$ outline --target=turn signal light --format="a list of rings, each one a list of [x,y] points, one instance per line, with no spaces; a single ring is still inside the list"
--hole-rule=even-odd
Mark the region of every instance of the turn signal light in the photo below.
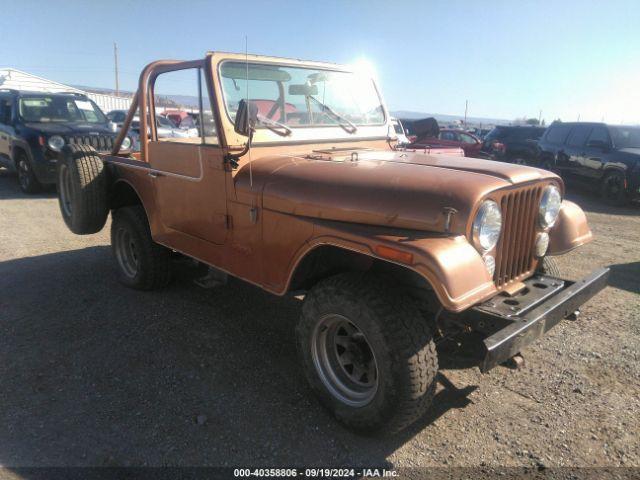
[[[388,246],[383,245],[379,245],[374,248],[375,253],[381,257],[389,259],[395,261],[407,264],[413,263],[413,254],[396,249]]]

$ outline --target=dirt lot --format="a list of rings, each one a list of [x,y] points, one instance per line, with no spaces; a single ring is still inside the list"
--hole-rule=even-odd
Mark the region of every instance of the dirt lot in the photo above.
[[[458,390],[440,388],[433,407],[413,429],[398,436],[365,439],[347,432],[321,408],[307,388],[296,361],[293,330],[301,305],[294,299],[273,297],[237,280],[213,292],[192,286],[187,268],[165,292],[143,293],[129,290],[116,283],[106,229],[96,236],[74,237],[63,225],[53,192],[29,198],[19,192],[15,177],[0,169],[0,383],[0,464],[7,466],[134,465],[231,465],[235,466],[350,465],[437,466],[450,465],[640,466],[640,248],[640,208],[610,210],[582,192],[569,195],[586,209],[597,240],[590,245],[559,260],[568,277],[577,277],[605,264],[612,266],[611,286],[585,307],[579,322],[564,322],[524,352],[527,365],[519,372],[500,367],[483,376],[475,369],[444,371]]]

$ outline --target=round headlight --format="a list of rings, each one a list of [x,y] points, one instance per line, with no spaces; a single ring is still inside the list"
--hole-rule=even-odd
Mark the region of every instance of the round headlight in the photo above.
[[[59,135],[55,135],[48,138],[47,144],[51,150],[53,150],[57,152],[61,150],[64,147],[65,143],[64,139],[60,136]]]
[[[477,248],[487,251],[493,249],[496,245],[500,236],[502,223],[502,218],[500,210],[496,202],[489,200],[483,203],[480,208],[473,223],[472,231],[473,235],[473,240]]]
[[[560,192],[558,188],[550,184],[543,192],[539,208],[539,222],[541,227],[546,229],[552,227],[556,222],[561,206],[562,200]]]
[[[130,149],[131,145],[132,145],[132,141],[131,137],[127,136],[123,139],[121,146],[121,149],[126,150]]]

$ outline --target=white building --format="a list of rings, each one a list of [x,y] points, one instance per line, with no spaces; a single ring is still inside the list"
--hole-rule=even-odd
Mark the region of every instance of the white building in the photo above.
[[[18,70],[11,68],[0,68],[0,89],[7,89],[55,93],[60,92],[71,92],[83,94],[91,99],[106,113],[112,110],[128,110],[132,100],[130,97],[119,96],[88,92]]]

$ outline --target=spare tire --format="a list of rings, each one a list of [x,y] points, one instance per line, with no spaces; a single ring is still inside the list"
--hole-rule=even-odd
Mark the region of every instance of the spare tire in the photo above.
[[[108,183],[107,178],[107,172],[102,161],[93,148],[85,145],[67,145],[60,152],[57,169],[57,187],[60,210],[67,227],[74,233],[80,235],[97,233],[104,227],[109,212],[107,196]]]

